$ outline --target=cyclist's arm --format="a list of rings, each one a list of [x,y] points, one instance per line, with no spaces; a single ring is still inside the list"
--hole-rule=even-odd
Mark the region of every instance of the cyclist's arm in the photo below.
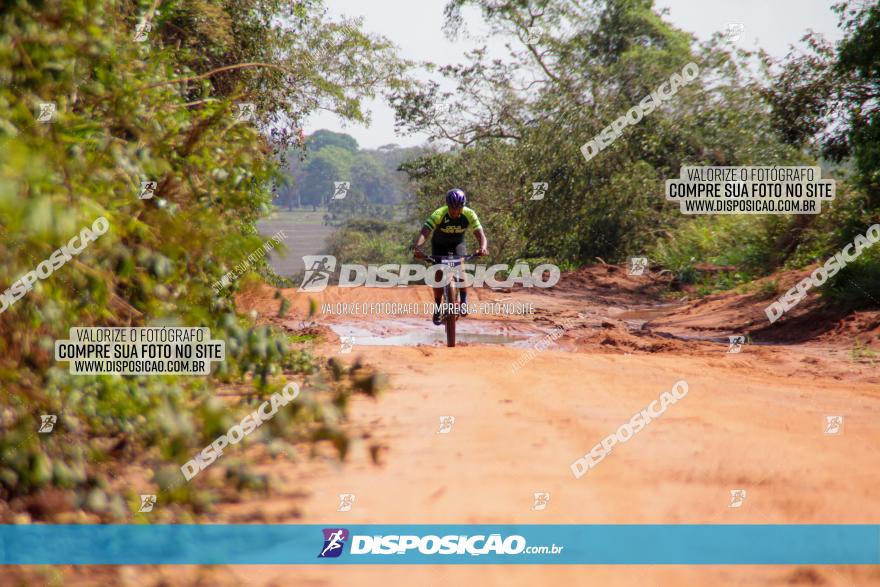
[[[480,227],[473,232],[478,240],[479,246],[478,254],[484,255],[488,254],[488,240],[482,227]]]
[[[426,241],[432,230],[424,226],[421,230],[413,248],[414,250],[420,248]]]
[[[446,212],[447,207],[443,206],[434,211],[427,219],[422,228],[413,249],[414,253],[424,244],[434,228],[441,222]]]
[[[474,233],[479,243],[479,247],[478,254],[485,255],[488,253],[488,241],[479,219],[475,211],[465,206],[463,213],[468,219],[470,224],[474,229]]]

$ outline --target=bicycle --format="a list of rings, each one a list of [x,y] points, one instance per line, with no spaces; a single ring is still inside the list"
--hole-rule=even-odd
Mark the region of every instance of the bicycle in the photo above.
[[[464,262],[479,256],[475,254],[467,255],[463,257],[450,254],[445,257],[441,256],[429,255],[422,253],[423,258],[437,264],[446,265],[455,271],[454,275],[443,288],[442,302],[440,306],[441,322],[444,324],[447,342],[447,347],[455,347],[456,341],[456,323],[460,315],[459,290],[458,284],[464,280],[458,275],[460,267]]]

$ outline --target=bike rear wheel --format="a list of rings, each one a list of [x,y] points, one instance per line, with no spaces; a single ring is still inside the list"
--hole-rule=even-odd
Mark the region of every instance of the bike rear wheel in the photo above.
[[[455,287],[451,284],[444,287],[444,294],[447,311],[444,321],[447,341],[447,347],[455,347],[456,341],[456,327],[457,313],[453,310],[457,292]]]

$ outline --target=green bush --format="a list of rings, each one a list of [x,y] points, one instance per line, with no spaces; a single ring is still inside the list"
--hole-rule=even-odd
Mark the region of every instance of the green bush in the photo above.
[[[825,284],[821,290],[831,301],[849,310],[880,306],[880,244],[875,244],[871,248],[865,249],[855,261],[851,262]]]
[[[741,215],[725,215],[714,217],[699,217],[684,222],[666,238],[659,240],[649,254],[651,260],[672,271],[682,283],[699,283],[712,289],[725,289],[749,281],[762,274],[766,267],[771,266],[774,253],[773,238],[780,230],[781,221],[775,217],[758,218]],[[700,275],[694,266],[702,264],[737,267],[734,273],[725,272]]]
[[[414,262],[410,251],[418,229],[406,223],[375,219],[354,219],[346,222],[332,234],[328,241],[330,253],[337,257],[338,263],[380,264],[395,263],[400,264]]]
[[[217,294],[212,285],[262,244],[253,224],[268,212],[279,164],[276,154],[290,149],[295,133],[277,129],[278,116],[297,124],[304,103],[333,102],[345,116],[361,120],[360,97],[374,92],[374,79],[395,80],[385,43],[375,43],[353,27],[324,22],[321,7],[275,1],[153,3],[155,14],[136,3],[92,0],[59,0],[41,3],[14,2],[0,8],[0,280],[4,290],[101,215],[111,229],[0,314],[0,500],[24,497],[49,485],[76,490],[76,504],[108,518],[129,515],[119,496],[107,496],[108,474],[136,457],[154,466],[154,482],[170,491],[176,467],[243,414],[243,407],[297,377],[331,396],[307,394],[264,430],[295,440],[318,441],[313,430],[337,425],[340,415],[333,402],[349,392],[346,380],[329,385],[309,354],[291,349],[285,337],[235,314],[233,296],[241,284],[267,270],[265,258],[255,261],[246,274]],[[70,327],[185,325],[210,327],[213,338],[226,340],[227,358],[210,377],[73,376],[53,361],[53,341],[67,338]],[[319,60],[301,58],[331,41],[337,50],[320,59],[349,60],[326,80]],[[219,386],[232,386],[254,396],[243,406],[219,403],[214,394]],[[235,102],[251,101],[258,105],[254,122],[237,121]],[[57,414],[60,420],[51,434],[36,434],[41,414]],[[52,123],[38,122],[36,114],[45,101],[57,104],[57,115]],[[146,42],[134,41],[135,27],[146,17],[153,25]],[[202,503],[190,486],[174,490],[173,499]],[[142,181],[157,181],[154,199],[138,199]],[[368,55],[363,64],[350,57]]]

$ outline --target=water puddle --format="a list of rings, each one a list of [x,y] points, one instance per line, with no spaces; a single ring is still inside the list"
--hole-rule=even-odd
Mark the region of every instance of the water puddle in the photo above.
[[[657,330],[646,327],[652,320],[672,314],[684,304],[672,303],[649,307],[627,310],[616,313],[609,312],[609,316],[624,321],[630,331],[649,330],[651,335],[663,338],[682,341],[709,342],[724,345],[730,345],[729,336],[723,335],[677,334]],[[750,340],[747,345],[775,346],[779,343],[761,342]]]
[[[631,330],[640,330],[644,328],[645,324],[656,318],[662,317],[671,314],[683,304],[674,303],[672,304],[666,304],[645,308],[628,310],[614,314],[609,312],[609,317],[615,318],[624,321]]]
[[[365,323],[345,323],[329,325],[333,332],[342,337],[351,337],[353,345],[376,346],[413,346],[422,344],[427,345],[446,346],[445,329],[441,326],[436,326],[429,321],[410,322],[402,320],[377,320]],[[499,321],[477,322],[464,319],[457,322],[456,342],[461,343],[508,346],[515,347],[525,347],[545,333],[525,330]]]
[[[708,342],[726,345],[730,344],[730,337],[736,334],[722,336],[689,335],[683,334],[677,334],[652,330],[651,334],[659,337],[683,341]],[[748,340],[743,344],[746,346],[786,347],[787,346],[792,346],[788,343],[765,341]]]

